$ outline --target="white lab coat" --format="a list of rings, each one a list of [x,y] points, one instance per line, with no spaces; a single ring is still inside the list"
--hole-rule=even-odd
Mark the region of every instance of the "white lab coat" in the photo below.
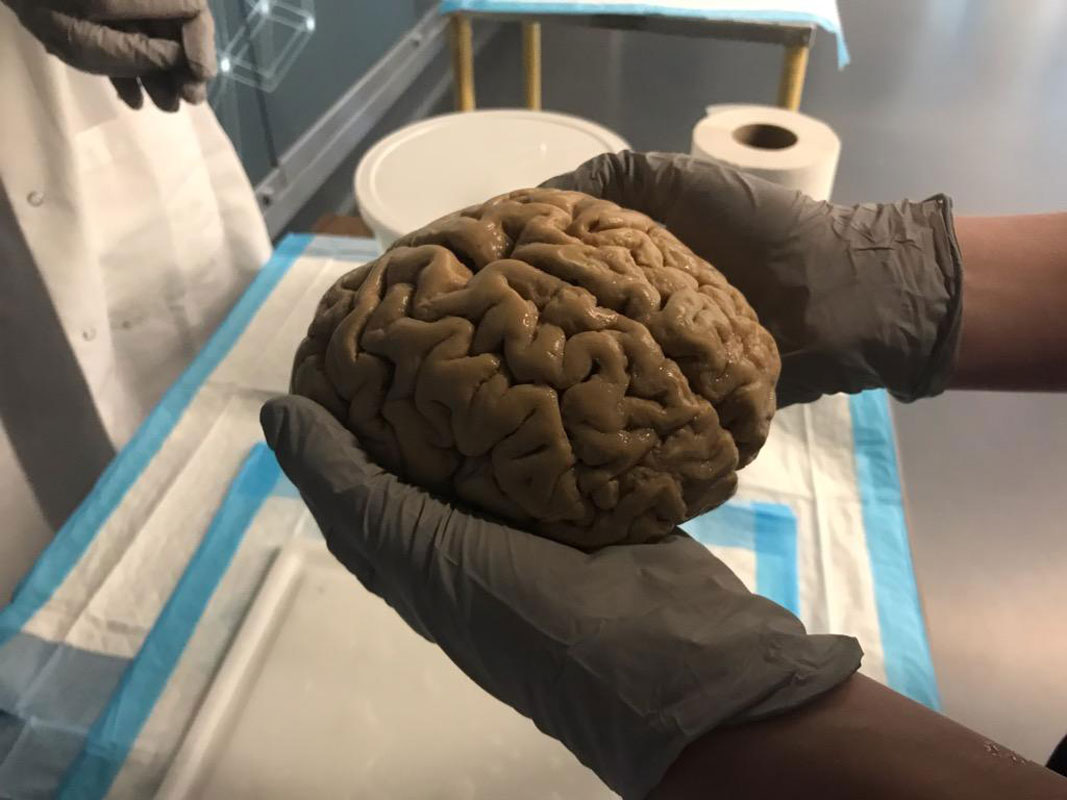
[[[166,115],[150,105],[136,112],[122,105],[106,78],[79,73],[53,58],[0,4],[0,348],[0,419],[0,606],[11,583],[91,481],[109,455],[123,443],[186,366],[269,255],[269,240],[249,183],[231,145],[206,104]]]

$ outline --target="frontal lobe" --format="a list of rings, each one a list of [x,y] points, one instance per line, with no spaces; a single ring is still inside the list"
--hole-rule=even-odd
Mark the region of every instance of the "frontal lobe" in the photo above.
[[[548,537],[584,548],[651,541],[668,534],[677,524],[724,502],[736,488],[736,470],[754,458],[768,433],[779,363],[775,345],[743,298],[720,274],[647,216],[576,192],[538,189],[510,193],[446,217],[402,238],[380,258],[341,277],[324,296],[295,359],[292,389],[327,406],[359,439],[372,458],[404,479],[486,510]]]

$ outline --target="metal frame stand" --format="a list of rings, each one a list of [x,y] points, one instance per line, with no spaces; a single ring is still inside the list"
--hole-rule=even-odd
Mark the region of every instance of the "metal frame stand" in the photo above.
[[[527,108],[538,110],[542,107],[541,56],[541,19],[616,29],[644,30],[682,35],[773,43],[784,46],[784,56],[778,91],[778,105],[789,110],[799,109],[805,79],[809,53],[815,30],[811,25],[756,23],[663,17],[631,17],[623,15],[580,15],[550,14],[538,16],[480,13],[455,13],[450,16],[450,27],[456,110],[467,111],[475,108],[473,51],[471,45],[471,18],[477,16],[500,20],[520,21],[522,25],[522,55],[524,75],[524,100]]]

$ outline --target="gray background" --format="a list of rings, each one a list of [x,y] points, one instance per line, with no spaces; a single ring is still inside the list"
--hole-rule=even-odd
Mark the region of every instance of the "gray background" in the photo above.
[[[253,184],[263,179],[274,165],[276,154],[281,155],[433,5],[432,0],[290,0],[293,6],[314,8],[315,29],[278,86],[272,92],[263,92],[220,75],[212,88],[211,104],[238,151]],[[249,14],[250,0],[210,0],[222,44],[233,37]]]

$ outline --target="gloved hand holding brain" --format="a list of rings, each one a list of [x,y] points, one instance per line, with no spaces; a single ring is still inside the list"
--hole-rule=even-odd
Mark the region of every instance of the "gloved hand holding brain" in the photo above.
[[[402,478],[556,540],[587,549],[613,544],[651,542],[671,532],[678,523],[721,504],[736,490],[736,471],[754,458],[766,438],[775,407],[774,388],[781,367],[775,344],[741,294],[662,226],[642,214],[577,192],[532,188],[500,196],[437,221],[397,241],[382,257],[341,277],[324,296],[295,359],[292,390],[324,405],[353,432],[372,459]]]

